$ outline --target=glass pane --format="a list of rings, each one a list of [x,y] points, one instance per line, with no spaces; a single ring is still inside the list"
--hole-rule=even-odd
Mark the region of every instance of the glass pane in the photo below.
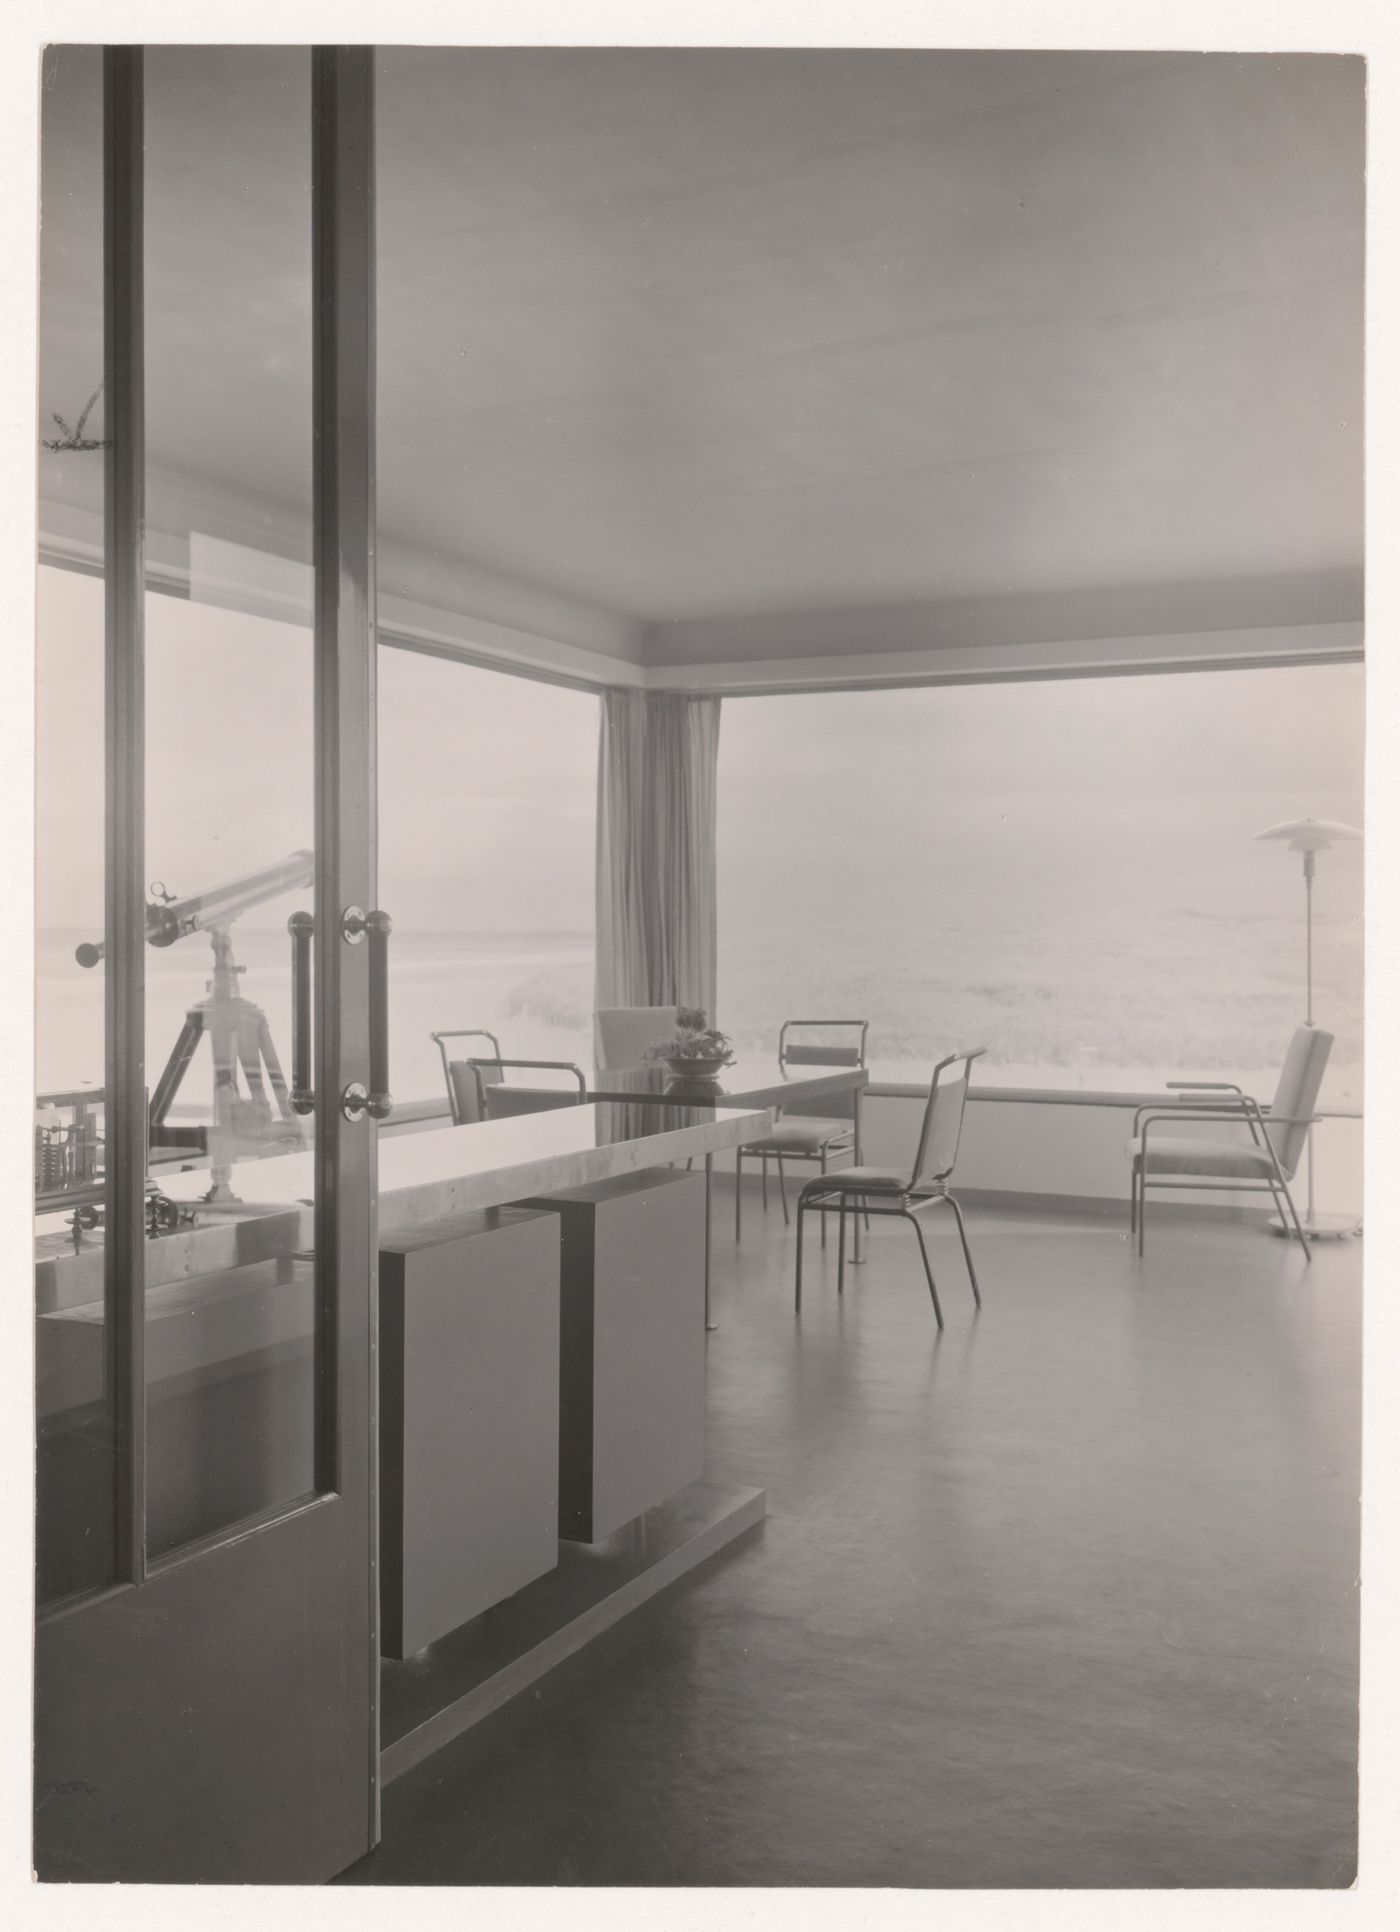
[[[311,908],[314,838],[311,553],[309,57],[304,49],[154,48],[147,51],[147,831],[146,1059],[150,1086],[149,1184],[153,1232],[146,1251],[147,1549],[153,1556],[313,1490],[316,1364],[311,1121],[291,1108],[292,958],[287,916]]]
[[[1269,1100],[1293,1029],[1306,1013],[1306,907],[1300,855],[1257,836],[1271,825],[1308,816],[1362,827],[1364,675],[1361,665],[1337,665],[762,698],[726,703],[718,800],[720,1021],[743,1051],[771,1050],[782,1020],[799,1008],[867,1017],[872,1077],[918,1082],[944,1052],[986,1044],[973,1084],[1158,1092],[1167,1077],[1229,1080]],[[1362,1105],[1362,844],[1344,840],[1318,856],[1313,902],[1313,1014],[1335,1038],[1320,1104],[1352,1113]],[[1360,1205],[1359,1122],[1329,1121],[1317,1178],[1337,1212]],[[773,814],[773,800],[796,798],[803,810]]]
[[[505,1057],[591,1063],[594,951],[593,897],[598,711],[596,696],[386,646],[378,654],[379,894],[395,921],[390,1023],[396,1093],[406,1102],[446,1102],[444,1067],[431,1032],[464,1029],[488,1031]],[[493,1053],[488,1041],[453,1043],[452,1058]]]
[[[98,49],[54,48],[44,58],[41,196],[39,535],[36,664],[36,1148],[37,1591],[41,1604],[108,1582],[112,1575],[115,1489],[103,1269],[105,1012],[103,960],[84,970],[76,953],[104,939],[104,632],[103,541],[102,80]]]

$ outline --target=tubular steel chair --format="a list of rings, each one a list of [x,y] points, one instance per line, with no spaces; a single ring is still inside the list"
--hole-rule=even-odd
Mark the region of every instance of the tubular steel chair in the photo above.
[[[943,1317],[922,1228],[915,1216],[924,1208],[947,1202],[954,1212],[976,1306],[981,1307],[980,1291],[959,1205],[947,1186],[955,1167],[973,1061],[987,1051],[981,1047],[950,1054],[934,1068],[914,1162],[908,1176],[894,1170],[857,1166],[813,1178],[802,1186],[797,1205],[796,1310],[801,1310],[804,1213],[811,1209],[838,1208],[838,1293],[843,1293],[847,1212],[863,1208],[870,1214],[905,1218],[914,1225],[938,1328],[943,1328]]]
[[[785,1106],[765,1139],[743,1145],[736,1151],[735,1240],[740,1240],[743,1167],[745,1157],[762,1160],[763,1206],[767,1208],[769,1158],[775,1159],[785,1226],[790,1220],[786,1191],[784,1161],[819,1161],[823,1175],[832,1157],[854,1151],[855,1096],[837,1094],[807,1108]],[[781,1025],[777,1057],[781,1066],[865,1067],[868,1024],[865,1020],[818,1020],[792,1019]],[[824,1040],[789,1039],[793,1031],[824,1033]],[[826,1239],[826,1215],[822,1215],[822,1241]]]
[[[484,1117],[478,1100],[479,1084],[467,1059],[451,1060],[446,1042],[450,1040],[475,1039],[489,1042],[493,1058],[499,1059],[501,1050],[499,1042],[495,1035],[483,1029],[453,1029],[433,1032],[429,1035],[440,1050],[452,1124],[465,1124],[477,1121]]]
[[[1272,1103],[1265,1107],[1232,1083],[1176,1081],[1165,1084],[1192,1097],[1176,1104],[1143,1106],[1134,1115],[1134,1136],[1126,1148],[1131,1162],[1130,1227],[1136,1232],[1139,1256],[1145,1252],[1145,1206],[1147,1189],[1268,1191],[1285,1226],[1291,1222],[1309,1262],[1312,1251],[1287,1184],[1297,1172],[1334,1035],[1306,1024],[1293,1034]],[[1183,1121],[1248,1128],[1248,1137],[1190,1137],[1171,1131]]]
[[[587,1095],[583,1072],[573,1063],[526,1059],[506,1059],[501,1056],[499,1043],[495,1035],[483,1029],[458,1029],[431,1033],[441,1055],[453,1124],[471,1124],[488,1119],[582,1103]],[[504,1081],[505,1070],[521,1068],[554,1070],[571,1074],[578,1092],[507,1088]],[[492,1055],[451,1060],[446,1042],[455,1039],[487,1040],[493,1049]]]
[[[595,1063],[601,1069],[614,1070],[642,1066],[646,1047],[674,1031],[678,1010],[677,1006],[642,1006],[600,1009],[595,1012]]]

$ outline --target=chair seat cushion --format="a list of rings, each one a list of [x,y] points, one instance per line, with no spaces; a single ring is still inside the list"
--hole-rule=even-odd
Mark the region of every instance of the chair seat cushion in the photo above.
[[[770,1133],[762,1139],[746,1145],[744,1152],[788,1153],[808,1150],[818,1153],[821,1148],[843,1140],[849,1141],[853,1134],[853,1122],[849,1119],[809,1116],[787,1116],[776,1121]]]
[[[1173,1174],[1241,1178],[1274,1177],[1274,1165],[1267,1151],[1252,1143],[1242,1140],[1234,1140],[1160,1136],[1154,1132],[1148,1136],[1145,1165],[1148,1173]],[[1140,1137],[1127,1143],[1127,1152],[1135,1161],[1142,1153],[1143,1143]]]
[[[806,1194],[821,1190],[835,1193],[888,1193],[903,1194],[908,1191],[909,1181],[907,1173],[869,1166],[851,1166],[805,1182],[802,1192]]]

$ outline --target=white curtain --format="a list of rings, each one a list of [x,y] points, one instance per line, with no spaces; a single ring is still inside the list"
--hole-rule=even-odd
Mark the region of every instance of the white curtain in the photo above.
[[[602,693],[597,820],[595,1006],[696,1005],[714,1014],[717,942],[715,833],[719,698],[608,689]]]

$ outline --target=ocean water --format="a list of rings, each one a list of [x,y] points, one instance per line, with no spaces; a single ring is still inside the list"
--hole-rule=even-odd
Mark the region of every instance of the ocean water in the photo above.
[[[1303,943],[1297,922],[1166,913],[1153,918],[1071,914],[992,926],[878,930],[857,923],[721,938],[719,1021],[742,1053],[771,1054],[784,1018],[857,1015],[869,1019],[871,1065],[878,1074],[918,1080],[941,1054],[961,1045],[986,1045],[983,1077],[1003,1083],[1141,1089],[1178,1075],[1235,1080],[1267,1096],[1303,1002]],[[391,943],[390,1026],[393,1091],[403,1101],[440,1095],[443,1077],[432,1030],[481,1026],[496,1033],[506,1056],[590,1061],[593,966],[592,933],[521,931],[490,934],[396,929]],[[51,929],[38,935],[37,1079],[40,1092],[102,1082],[102,972],[77,966],[73,948],[89,934]],[[1315,1014],[1338,1037],[1323,1098],[1333,1106],[1360,1106],[1362,1095],[1361,937],[1358,923],[1318,923],[1315,951]],[[166,950],[146,949],[148,1079],[153,1087],[189,1006],[205,994],[210,969],[208,940],[197,934]],[[290,944],[284,929],[237,925],[233,931],[244,995],[264,1007],[283,1067],[290,1061]],[[207,1109],[212,1084],[207,1049],[202,1049],[181,1088],[182,1108]]]
[[[1305,1012],[1305,949],[1301,921],[1168,910],[1148,915],[1078,909],[1062,913],[881,928],[860,923],[810,928],[781,937],[734,932],[721,936],[722,1023],[745,1046],[773,1040],[784,1017],[855,1014],[870,1021],[869,1056],[877,1071],[923,1070],[959,1046],[986,1046],[980,1077],[1000,1084],[1140,1090],[1177,1076],[1232,1080],[1268,1098],[1289,1040]],[[1333,1106],[1362,1104],[1362,953],[1360,921],[1318,921],[1314,935],[1314,1014],[1336,1037],[1323,1094]]]

